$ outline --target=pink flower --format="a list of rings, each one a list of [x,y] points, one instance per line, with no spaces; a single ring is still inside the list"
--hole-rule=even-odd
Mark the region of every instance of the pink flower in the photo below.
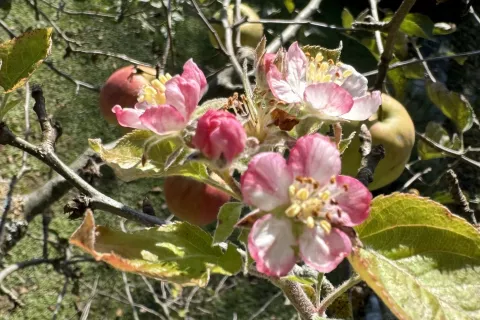
[[[340,228],[358,225],[368,217],[372,195],[366,187],[354,178],[340,175],[341,163],[339,151],[328,137],[317,134],[301,137],[290,151],[288,162],[278,153],[269,152],[256,155],[250,162],[248,168],[241,178],[241,189],[244,201],[248,204],[268,213],[255,222],[249,236],[248,248],[257,265],[258,271],[273,276],[284,276],[292,269],[298,258],[302,259],[306,264],[321,272],[331,272],[351,251],[351,240]]]
[[[116,115],[120,125],[133,128],[142,129],[148,129],[158,134],[164,134],[169,132],[182,130],[187,124],[190,119],[190,117],[207,88],[207,82],[203,73],[191,59],[184,64],[182,75],[177,75],[172,78],[168,75],[152,81],[152,85],[144,87],[138,99],[139,101],[132,110],[132,108],[123,109],[117,104],[112,110]]]
[[[264,53],[264,54],[261,59],[257,62],[256,77],[256,87],[260,89],[261,90],[266,90],[270,87],[268,87],[267,79],[267,75],[271,68],[271,67],[274,63],[275,57],[276,59],[276,54],[270,53]]]
[[[202,152],[207,157],[212,160],[224,159],[229,164],[244,150],[247,138],[245,131],[241,123],[229,112],[216,110],[208,110],[198,121],[196,132],[192,141],[194,146]]]
[[[323,61],[323,56],[319,54],[309,60],[296,41],[288,48],[282,70],[273,64],[267,75],[268,83],[271,91],[276,98],[290,104],[305,104],[307,112],[327,120],[354,120],[361,121],[367,119],[378,110],[381,103],[381,95],[379,91],[367,92],[367,79],[350,66],[342,63],[335,64],[331,61]]]

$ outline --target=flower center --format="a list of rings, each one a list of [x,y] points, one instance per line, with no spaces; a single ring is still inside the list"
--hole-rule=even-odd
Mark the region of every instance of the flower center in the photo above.
[[[142,89],[137,99],[139,103],[145,102],[149,105],[158,106],[156,105],[161,105],[166,103],[166,99],[165,92],[166,90],[165,83],[173,77],[168,73],[164,75],[160,75],[160,77],[151,81],[150,85],[145,85]]]
[[[337,188],[335,176],[332,176],[328,184],[324,186],[320,186],[318,182],[311,178],[303,177],[297,177],[295,181],[289,188],[289,193],[291,204],[285,212],[287,216],[303,223],[310,228],[317,226],[321,227],[329,234],[332,227],[331,223],[341,217],[342,211],[338,206],[338,203],[335,199],[336,196],[348,191],[348,186],[345,185],[341,188]]]
[[[308,83],[316,83],[333,82],[341,86],[345,80],[351,75],[352,75],[352,71],[348,70],[342,71],[340,68],[342,64],[339,61],[336,65],[332,59],[324,61],[324,57],[321,53],[317,53],[317,54],[314,58],[307,54],[309,61],[307,68],[307,74],[306,78]]]

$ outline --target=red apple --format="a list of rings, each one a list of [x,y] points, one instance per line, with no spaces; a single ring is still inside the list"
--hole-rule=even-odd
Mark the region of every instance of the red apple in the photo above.
[[[123,107],[133,107],[137,101],[137,96],[144,85],[150,84],[150,81],[154,79],[156,74],[155,69],[148,67],[140,66],[136,68],[132,65],[117,69],[107,80],[101,90],[100,95],[100,109],[103,116],[109,123],[116,124],[118,123],[115,115],[111,110],[117,104]]]
[[[230,195],[211,186],[192,179],[181,176],[170,176],[165,179],[164,186],[164,193],[166,202],[169,209],[175,216],[190,223],[201,226],[206,225],[214,221],[217,217],[218,212],[221,206],[230,200]]]

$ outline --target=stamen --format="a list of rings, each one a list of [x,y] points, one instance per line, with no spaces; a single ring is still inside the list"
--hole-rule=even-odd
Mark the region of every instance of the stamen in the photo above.
[[[297,191],[295,186],[294,185],[290,185],[289,188],[289,195],[291,198],[294,197]]]
[[[327,234],[330,234],[332,228],[331,224],[327,221],[325,220],[321,220],[323,221],[319,221],[321,222],[319,223],[322,228],[323,229],[324,229]]]
[[[306,224],[308,228],[314,228],[315,226],[315,222],[312,216],[309,216],[306,220]]]
[[[298,190],[295,196],[299,200],[304,201],[308,199],[310,195],[307,189],[305,188],[301,188],[303,189]]]
[[[300,206],[296,204],[292,204],[285,212],[285,213],[287,216],[292,218],[297,216],[302,210],[301,206]]]
[[[345,184],[342,186],[345,192],[348,192],[349,188],[350,187],[346,184]]]

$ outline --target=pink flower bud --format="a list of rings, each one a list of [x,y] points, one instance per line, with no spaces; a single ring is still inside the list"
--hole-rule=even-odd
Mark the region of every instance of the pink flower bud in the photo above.
[[[225,111],[213,110],[208,110],[198,121],[197,129],[192,141],[194,146],[198,149],[208,158],[212,160],[218,160],[223,158],[228,164],[244,150],[247,137],[244,129],[241,123],[231,114]]]

